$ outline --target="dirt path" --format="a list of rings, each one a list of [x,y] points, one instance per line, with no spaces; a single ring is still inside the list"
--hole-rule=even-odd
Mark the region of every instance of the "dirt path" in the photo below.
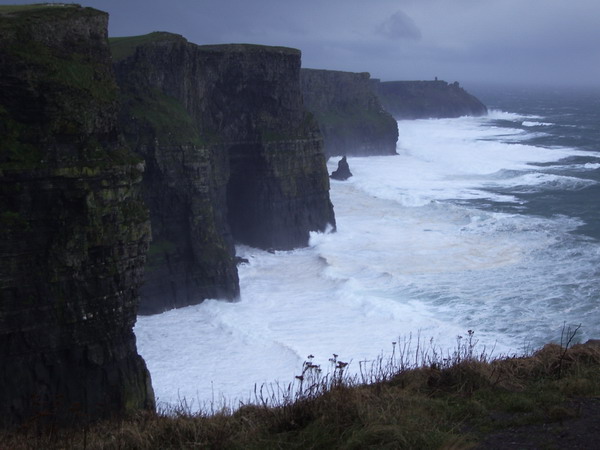
[[[600,449],[600,398],[571,400],[565,407],[565,413],[574,417],[554,422],[536,425],[515,427],[487,435],[475,448],[483,450],[518,449],[583,449],[588,450]]]

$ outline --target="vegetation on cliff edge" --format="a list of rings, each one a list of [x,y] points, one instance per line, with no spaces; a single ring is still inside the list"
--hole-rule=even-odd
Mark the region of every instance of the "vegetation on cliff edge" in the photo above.
[[[156,31],[148,34],[123,37],[113,37],[109,38],[109,42],[111,49],[112,57],[114,62],[120,61],[134,54],[137,47],[154,42],[175,41],[188,42],[183,36],[168,32]]]
[[[408,354],[406,343],[394,344],[394,355],[387,363],[380,359],[367,366],[361,363],[360,376],[347,376],[347,364],[332,357],[332,371],[326,376],[308,359],[294,387],[258,387],[253,403],[244,405],[235,411],[227,408],[192,414],[183,402],[180,408],[160,413],[145,413],[127,419],[102,422],[83,429],[50,430],[37,427],[35,421],[14,432],[0,434],[0,444],[12,448],[229,448],[235,449],[298,448],[475,448],[483,438],[487,447],[495,433],[543,425],[543,433],[529,433],[527,438],[534,448],[552,448],[580,416],[582,401],[595,402],[600,394],[600,344],[595,342],[569,347],[570,340],[562,345],[550,344],[526,357],[503,357],[491,359],[484,352],[476,354],[474,334],[470,331],[467,338],[458,338],[458,348],[451,354],[443,355],[430,346],[417,347],[416,357]],[[581,439],[593,439],[588,435],[581,435]],[[421,359],[415,367],[415,358]]]

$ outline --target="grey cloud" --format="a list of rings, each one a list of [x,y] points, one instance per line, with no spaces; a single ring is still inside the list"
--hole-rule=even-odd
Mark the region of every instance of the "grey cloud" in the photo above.
[[[391,39],[406,39],[417,40],[421,39],[422,35],[420,30],[412,19],[408,15],[401,11],[398,11],[382,23],[379,33]]]
[[[597,43],[600,39],[600,29],[597,25],[600,9],[599,0],[527,0],[378,0],[372,3],[361,0],[308,0],[301,2],[283,2],[279,0],[125,0],[85,0],[84,4],[110,12],[109,32],[111,36],[135,35],[161,30],[182,34],[189,40],[198,44],[240,42],[296,47],[302,50],[304,67],[356,71],[368,71],[375,77],[387,80],[400,79],[429,79],[437,76],[448,81],[504,83],[508,81],[541,84],[598,86],[600,71]],[[29,3],[33,0],[0,0],[0,4]]]

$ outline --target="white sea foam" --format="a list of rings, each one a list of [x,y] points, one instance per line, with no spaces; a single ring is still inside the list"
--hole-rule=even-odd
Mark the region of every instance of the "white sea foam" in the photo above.
[[[545,172],[528,162],[549,163],[578,153],[572,149],[543,149],[520,143],[505,143],[506,135],[523,140],[522,130],[500,129],[489,126],[501,113],[493,113],[489,118],[399,121],[400,137],[397,156],[348,159],[354,176],[345,182],[332,181],[331,195],[337,217],[337,233],[312,235],[309,249],[271,253],[242,246],[236,251],[250,263],[240,266],[241,300],[235,304],[210,299],[202,304],[149,317],[140,317],[135,330],[140,352],[147,362],[159,402],[176,403],[183,396],[197,407],[226,400],[237,406],[235,399],[247,400],[255,385],[276,380],[285,385],[300,373],[302,363],[310,353],[323,366],[334,352],[356,370],[361,359],[372,359],[391,348],[391,342],[410,334],[431,338],[445,349],[454,346],[456,336],[472,328],[482,344],[499,352],[520,351],[525,344],[537,345],[559,336],[563,321],[583,324],[589,338],[599,332],[598,279],[600,275],[600,246],[572,233],[582,222],[565,216],[545,218],[480,210],[470,201],[516,202],[515,192],[524,190],[579,189],[589,181]],[[336,167],[337,159],[329,160],[330,171]],[[498,188],[509,194],[493,193]]]
[[[548,122],[547,122],[527,121],[523,121],[521,126],[530,127],[548,126],[552,126],[555,124]]]
[[[521,123],[525,119],[542,119],[542,117],[537,115],[522,114],[494,109],[488,110],[488,115],[483,117],[485,118],[483,119],[502,120],[513,121],[517,123]]]
[[[501,187],[505,188],[510,187],[512,193],[527,193],[545,191],[574,190],[579,190],[597,184],[597,181],[568,176],[564,176],[539,172],[532,172],[530,173],[524,173],[513,177],[495,180],[488,182],[487,186],[491,188],[496,188]]]

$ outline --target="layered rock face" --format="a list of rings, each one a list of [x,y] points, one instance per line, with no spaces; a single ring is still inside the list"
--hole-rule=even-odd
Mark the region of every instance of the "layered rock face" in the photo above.
[[[0,7],[0,399],[0,425],[5,426],[39,418],[50,421],[65,422],[88,419],[153,406],[153,397],[148,371],[137,352],[132,328],[136,319],[138,292],[150,236],[148,213],[140,198],[139,187],[144,164],[130,152],[119,137],[116,118],[117,96],[107,39],[107,14],[74,5],[41,7]]]
[[[398,137],[397,123],[391,115],[385,111],[372,88],[369,74],[313,69],[301,69],[301,82],[305,105],[313,113],[319,124],[324,139],[326,156],[355,156],[388,155],[396,154],[396,144]]]
[[[226,195],[229,172],[227,153],[222,144],[216,141],[216,133],[202,129],[200,121],[195,119],[185,106],[188,101],[191,111],[195,111],[206,94],[201,78],[206,70],[199,57],[197,49],[180,36],[167,33],[154,33],[148,36],[111,39],[115,69],[122,96],[121,124],[130,145],[146,162],[146,170],[143,182],[143,196],[150,210],[153,234],[141,294],[140,314],[148,314],[201,302],[205,298],[234,299],[240,294],[233,241],[227,220]]]
[[[145,36],[115,39],[112,43],[116,73],[125,99],[122,119],[130,142],[147,163],[144,192],[151,211],[154,243],[151,248],[142,302],[145,312],[155,312],[169,307],[197,303],[208,297],[234,298],[239,294],[233,241],[266,249],[289,249],[307,245],[310,231],[323,231],[329,224],[335,226],[321,137],[317,125],[303,107],[299,83],[300,51],[286,48],[244,45],[197,46],[178,36],[162,32]]]
[[[472,116],[479,116],[487,114],[487,108],[476,98],[460,87],[458,82],[450,84],[442,80],[428,81],[402,81],[380,82],[374,79],[373,86],[384,108],[388,111],[397,119],[438,118],[453,118],[467,115]]]

